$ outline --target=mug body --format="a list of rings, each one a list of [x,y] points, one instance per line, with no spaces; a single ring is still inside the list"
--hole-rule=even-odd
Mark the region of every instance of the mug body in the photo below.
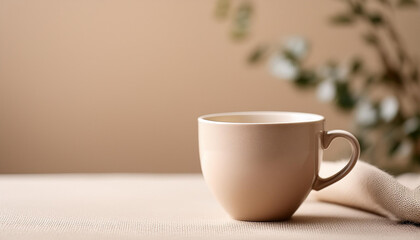
[[[291,217],[310,192],[315,179],[318,173],[319,165],[322,158],[321,135],[324,130],[324,117],[315,114],[282,112],[238,112],[206,115],[199,118],[199,149],[201,166],[204,178],[211,191],[231,217],[238,220],[259,221],[285,220]]]

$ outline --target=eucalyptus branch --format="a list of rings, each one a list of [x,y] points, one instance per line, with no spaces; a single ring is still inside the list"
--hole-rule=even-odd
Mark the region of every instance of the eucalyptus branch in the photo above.
[[[383,151],[382,144],[387,149],[389,158],[412,157],[412,164],[420,164],[420,67],[403,42],[396,26],[394,16],[399,11],[401,6],[408,7],[417,6],[417,0],[378,0],[373,2],[365,0],[344,0],[347,9],[332,16],[330,21],[338,26],[350,26],[356,23],[361,23],[367,26],[367,31],[363,36],[366,44],[372,48],[373,52],[377,57],[380,65],[380,69],[372,69],[365,65],[362,58],[358,57],[344,64],[334,60],[325,63],[318,67],[306,66],[305,61],[309,46],[304,38],[297,36],[288,37],[280,47],[276,44],[260,44],[249,55],[247,61],[251,64],[266,62],[273,76],[293,82],[299,88],[315,88],[317,98],[323,102],[329,102],[337,106],[340,110],[354,111],[354,124],[360,143],[366,147],[364,152],[372,155],[369,161],[374,162],[380,158],[374,158],[378,150]],[[233,9],[234,37],[243,37],[247,36],[252,16],[252,5],[249,0],[242,0]],[[229,9],[229,0],[219,0],[222,4],[218,5],[219,16],[225,16]],[[392,93],[375,99],[373,90],[378,87],[383,87]],[[359,88],[357,83],[362,83],[363,87]],[[355,83],[359,80],[364,81]]]
[[[407,91],[411,93],[412,97],[415,102],[420,103],[420,79],[419,78],[415,79],[411,79],[411,74],[415,71],[417,71],[418,67],[412,59],[410,55],[407,51],[399,36],[396,29],[393,24],[389,19],[385,18],[384,21],[384,26],[387,31],[388,35],[394,44],[395,48],[394,48],[397,52],[398,57],[400,61],[400,77]],[[405,73],[404,68],[405,62],[408,66],[408,77]]]
[[[353,10],[371,29],[367,37],[367,41],[375,48],[381,60],[384,70],[385,76],[387,79],[397,83],[397,86],[407,93],[413,103],[418,108],[417,111],[420,111],[420,86],[416,78],[414,82],[410,78],[410,73],[418,69],[407,52],[391,20],[382,12],[378,12],[375,14],[366,10],[365,2],[361,1],[352,2],[348,1]],[[377,31],[380,27],[383,27],[394,46],[398,59],[395,61],[391,60],[391,55],[387,54],[387,49],[382,43],[381,38]],[[409,75],[405,74],[404,70],[405,64],[409,64],[408,67]],[[395,66],[394,64],[399,64],[399,66]]]

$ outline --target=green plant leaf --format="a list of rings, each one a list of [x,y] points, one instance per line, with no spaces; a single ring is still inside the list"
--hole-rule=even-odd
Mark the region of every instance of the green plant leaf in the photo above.
[[[397,6],[400,7],[413,7],[418,5],[418,2],[415,0],[400,0],[397,2]]]
[[[420,143],[420,126],[417,126],[417,128],[412,130],[412,131],[408,133],[408,137],[414,141],[419,141]],[[416,119],[420,119],[420,117],[419,117]]]
[[[388,151],[388,155],[393,156],[396,152],[400,146],[401,145],[401,141],[398,141],[394,140],[390,143]]]
[[[286,49],[285,50],[284,48],[282,52],[285,57],[286,58],[292,62],[296,64],[299,62],[299,59],[290,51]]]
[[[376,35],[375,35],[371,32],[367,32],[369,33],[364,34],[362,37],[365,42],[370,45],[377,45],[379,42],[379,40]]]
[[[317,81],[317,77],[315,73],[313,71],[307,70],[303,70],[301,71],[300,71],[298,76],[297,77],[294,82],[295,84],[301,87],[306,87],[313,86],[315,85]]]
[[[250,2],[246,1],[240,4],[236,10],[235,15],[233,20],[233,24],[231,34],[233,38],[239,40],[245,38],[249,33],[249,31],[251,19],[253,8]]]
[[[412,160],[412,161],[418,164],[420,164],[420,154],[419,153],[415,153],[414,155],[413,153]]]
[[[363,152],[370,147],[371,144],[369,143],[365,137],[359,134],[357,134],[356,137],[359,143],[361,151]]]
[[[336,15],[335,15],[330,18],[331,23],[339,25],[349,25],[353,23],[355,19],[355,17],[350,13],[340,13]]]
[[[347,82],[337,82],[336,84],[337,96],[336,98],[337,102],[336,102],[339,107],[345,110],[348,110],[353,109],[356,103],[356,99],[355,98],[351,93]]]
[[[363,67],[363,62],[361,58],[354,58],[351,64],[351,73],[354,74],[355,74],[361,71]]]
[[[364,15],[365,12],[363,7],[360,3],[356,2],[357,3],[353,3],[352,6],[352,12],[356,15]]]
[[[231,1],[229,0],[218,0],[215,7],[214,13],[217,18],[222,19],[226,19],[229,14],[230,7],[231,5]]]
[[[383,16],[379,13],[372,13],[367,16],[371,24],[377,26],[383,24],[384,22]]]
[[[254,49],[248,57],[247,62],[248,60],[248,63],[254,64],[259,62],[265,58],[268,51],[268,46],[266,45],[259,45]]]

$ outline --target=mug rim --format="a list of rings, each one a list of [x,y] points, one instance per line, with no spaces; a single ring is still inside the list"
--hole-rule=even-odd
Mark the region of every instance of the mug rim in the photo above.
[[[280,125],[301,124],[319,122],[324,121],[325,117],[321,115],[312,113],[300,112],[278,111],[243,111],[241,112],[232,112],[216,113],[203,115],[198,118],[198,122],[217,124],[236,125]],[[255,122],[237,122],[219,121],[207,119],[205,118],[217,117],[230,116],[253,115],[282,115],[280,114],[287,115],[292,115],[300,117],[308,117],[308,120],[291,121],[287,121]]]

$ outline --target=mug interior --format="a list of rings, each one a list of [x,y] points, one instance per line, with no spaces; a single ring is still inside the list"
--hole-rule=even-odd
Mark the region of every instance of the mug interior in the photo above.
[[[315,122],[324,120],[324,117],[320,115],[308,113],[290,112],[260,112],[240,112],[224,113],[212,114],[206,115],[199,117],[199,121],[204,121],[218,123],[258,124],[277,124],[298,123]]]

